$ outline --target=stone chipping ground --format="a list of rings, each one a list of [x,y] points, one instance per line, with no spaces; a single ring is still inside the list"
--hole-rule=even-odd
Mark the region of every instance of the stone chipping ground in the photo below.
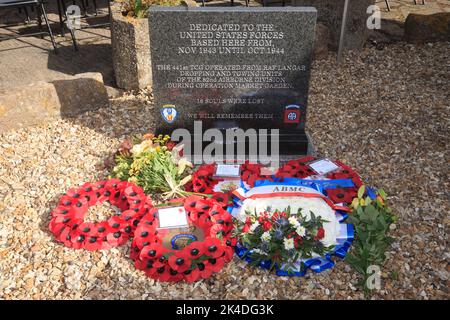
[[[336,65],[334,55],[313,65],[308,121],[308,128],[320,155],[341,159],[355,168],[370,185],[384,188],[390,196],[390,202],[399,219],[392,232],[396,240],[389,249],[387,259],[382,268],[381,289],[372,294],[375,299],[449,299],[449,264],[448,237],[450,204],[449,197],[450,43],[437,43],[421,46],[401,44],[391,45],[383,49],[367,48],[361,53],[348,53],[341,67]],[[91,252],[66,248],[54,241],[47,228],[50,212],[61,194],[70,187],[105,177],[107,173],[104,161],[117,147],[121,139],[132,134],[152,130],[152,93],[143,91],[111,101],[111,108],[83,114],[75,118],[56,121],[47,125],[4,133],[0,137],[0,298],[9,299],[245,299],[362,299],[364,294],[356,286],[357,274],[341,260],[333,269],[319,274],[308,273],[305,278],[281,278],[248,266],[237,258],[220,273],[209,279],[192,284],[170,284],[156,282],[135,269],[127,253],[129,245],[108,251]]]

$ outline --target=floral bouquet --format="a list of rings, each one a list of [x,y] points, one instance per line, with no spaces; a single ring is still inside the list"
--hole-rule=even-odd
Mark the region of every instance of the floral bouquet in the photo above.
[[[251,264],[256,265],[264,264],[267,260],[271,260],[270,271],[274,268],[276,264],[283,265],[285,270],[290,271],[295,270],[295,265],[299,259],[310,258],[323,255],[326,252],[330,251],[333,247],[324,245],[321,241],[325,236],[324,222],[328,222],[321,217],[317,217],[311,211],[309,217],[303,216],[300,208],[296,214],[291,214],[291,208],[288,207],[284,210],[272,210],[269,206],[265,211],[261,213],[246,211],[246,221],[240,224],[237,229],[237,234],[242,245],[248,248],[253,248],[247,253],[251,259]]]
[[[348,214],[349,208],[340,204],[336,204],[319,191],[320,186],[308,180],[308,186],[304,186],[274,181],[261,181],[254,187],[249,189],[241,188],[234,191],[233,206],[228,210],[235,219],[235,228],[234,232],[238,240],[236,251],[237,255],[252,265],[271,270],[275,269],[278,276],[303,276],[309,268],[315,272],[320,272],[334,266],[333,256],[344,258],[354,238],[354,232],[353,225],[345,223]]]
[[[122,142],[115,156],[115,165],[112,170],[111,177],[129,181],[143,188],[145,194],[162,193],[164,199],[168,199],[187,195],[183,186],[192,179],[188,168],[192,168],[192,164],[183,156],[182,146],[176,146],[175,142],[171,141],[169,136],[146,134],[141,137],[135,137],[133,141],[127,140]]]

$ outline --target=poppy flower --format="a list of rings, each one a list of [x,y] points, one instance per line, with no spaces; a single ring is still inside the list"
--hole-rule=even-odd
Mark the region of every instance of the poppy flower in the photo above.
[[[225,207],[227,206],[229,201],[229,197],[226,193],[220,192],[216,192],[212,194],[212,199],[217,202],[220,206]]]
[[[122,181],[118,179],[114,178],[110,179],[105,182],[105,188],[111,188],[118,189],[119,185]]]
[[[191,261],[189,258],[189,254],[184,251],[177,251],[176,253],[171,256],[170,256],[168,260],[168,264],[172,269],[177,271],[177,272],[181,273],[187,270],[191,267]]]
[[[171,273],[170,275],[170,270],[169,266],[165,265],[163,266],[157,267],[156,270],[152,275],[153,278],[157,280],[166,282],[170,280],[172,277]]]
[[[55,221],[52,223],[56,225],[58,224],[62,224],[66,226],[76,226],[83,222],[83,220],[78,218],[79,217],[71,217],[57,216],[59,217],[55,217],[53,221]]]
[[[51,215],[53,218],[58,217],[74,217],[74,212],[71,207],[67,207],[57,206],[51,213]]]
[[[357,194],[355,190],[347,188],[337,188],[333,189],[325,189],[326,195],[327,193],[328,198],[335,203],[351,203],[354,198],[355,198]]]
[[[139,224],[135,231],[134,232],[134,238],[136,245],[140,248],[142,248],[152,242],[152,238],[154,235],[156,231],[156,229],[153,225],[151,226],[147,224]]]
[[[65,195],[71,198],[76,199],[80,198],[84,196],[84,190],[80,188],[81,189],[77,189],[73,188],[66,191]]]
[[[198,212],[204,212],[208,211],[212,208],[212,204],[213,205],[209,199],[199,199],[198,201],[197,199],[195,206],[195,210]]]
[[[233,247],[229,246],[225,247],[224,250],[225,254],[224,254],[223,258],[225,261],[226,262],[230,262],[232,259],[234,254],[234,250]]]
[[[66,226],[61,220],[62,219],[64,219],[64,217],[58,217],[59,216],[52,218],[49,224],[49,228],[50,232],[56,236],[54,237],[58,237],[58,236]],[[56,220],[59,218],[59,222]]]
[[[86,237],[84,248],[89,251],[94,251],[104,249],[103,242],[103,237],[99,235],[95,234],[91,234]]]
[[[135,260],[139,260],[140,250],[140,248],[136,245],[134,237],[129,251],[130,258],[135,261]]]
[[[63,243],[66,247],[72,247],[72,242],[71,240],[73,231],[71,227],[64,227],[64,228],[57,238],[58,241]]]
[[[85,246],[86,237],[85,235],[81,233],[77,228],[76,230],[72,230],[72,231],[70,234],[70,240],[72,244],[71,248],[72,247],[74,249],[80,249]]]
[[[242,167],[243,170],[247,170],[251,171],[255,173],[259,173],[261,169],[262,165],[261,164],[249,163],[247,160],[246,163],[243,164]]]
[[[216,238],[209,237],[204,240],[204,242],[205,254],[213,258],[217,258],[223,255],[223,245],[220,239]]]
[[[155,269],[154,263],[155,259],[148,259],[140,260],[142,259],[137,259],[134,261],[134,265],[136,269],[145,271],[148,276],[149,276],[155,272],[156,272],[156,267]]]
[[[194,195],[187,197],[184,201],[184,206],[186,210],[191,210],[195,208],[196,208],[197,201],[199,201],[203,200],[203,198],[199,196]]]
[[[209,229],[212,224],[211,218],[208,214],[204,213],[203,214],[199,214],[196,220],[196,223],[200,228],[205,229]]]
[[[107,220],[108,223],[113,232],[123,230],[128,224],[122,217],[115,215],[117,216],[113,216]]]
[[[223,267],[225,263],[225,261],[223,257],[219,258],[211,258],[207,260],[209,268],[215,273],[219,272]]]
[[[193,189],[195,192],[204,193],[208,193],[208,191],[212,190],[211,187],[206,181],[202,180],[196,180],[194,181],[193,182]],[[209,193],[211,193],[210,191]]]
[[[120,231],[114,231],[116,232],[109,233],[106,237],[107,243],[114,247],[122,245],[128,241],[129,237],[127,233]]]
[[[148,213],[143,216],[140,220],[140,223],[138,224],[145,224],[150,226],[154,225],[156,213],[157,213],[157,209],[156,208],[153,208],[149,209]]]
[[[93,222],[82,222],[82,223],[78,225],[77,230],[82,234],[86,236],[92,235],[96,234],[96,230],[95,225]]]
[[[213,271],[210,263],[208,263],[210,262],[206,260],[197,264],[197,267],[200,273],[200,277],[204,279],[210,278],[213,273]]]
[[[107,221],[102,221],[95,224],[94,229],[95,233],[100,236],[106,236],[108,233],[112,232],[113,228],[111,227]]]
[[[88,203],[89,206],[93,206],[97,204],[98,198],[97,193],[93,184],[91,183],[85,183],[79,187],[83,190],[83,195],[86,199]]]
[[[76,198],[72,198],[65,196],[61,198],[61,201],[65,207],[64,203],[70,202],[66,199],[68,198],[72,199],[70,200],[71,204],[66,207],[70,207],[73,211],[75,216],[84,217],[89,208],[88,201],[85,197]]]
[[[205,180],[213,173],[209,170],[206,170],[206,169],[199,168],[199,170],[198,170],[193,174],[197,179],[201,180]]]
[[[181,250],[187,253],[190,258],[191,259],[195,259],[201,257],[205,252],[205,247],[203,243],[199,241],[194,241],[184,248]]]
[[[128,200],[132,200],[141,199],[143,195],[143,193],[142,189],[132,184],[128,184],[128,185],[124,190],[124,196],[125,194],[128,199]]]
[[[213,224],[209,229],[207,233],[205,229],[205,235],[209,235],[208,234],[212,237],[216,238],[217,237],[223,237],[227,231],[224,225],[217,224]]]
[[[200,278],[200,272],[198,268],[194,268],[191,270],[187,270],[183,272],[184,277],[185,281],[190,283],[198,281]]]
[[[160,244],[156,243],[152,243],[150,244],[145,246],[140,250],[139,257],[140,260],[155,259],[156,261],[160,257],[168,252],[169,252],[169,250]]]

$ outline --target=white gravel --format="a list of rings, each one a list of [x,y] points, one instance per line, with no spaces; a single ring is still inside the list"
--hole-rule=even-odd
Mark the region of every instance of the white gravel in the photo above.
[[[372,185],[384,187],[389,194],[391,203],[400,219],[392,232],[397,239],[388,252],[388,258],[382,269],[382,288],[374,293],[374,298],[389,298],[448,299],[449,275],[448,229],[449,225],[449,113],[450,89],[449,42],[418,47],[403,44],[391,45],[381,51],[371,48],[356,54],[348,54],[342,66],[337,67],[332,56],[313,65],[308,128],[320,153],[329,157],[341,159],[356,169]],[[335,268],[319,274],[309,274],[304,278],[280,278],[263,271],[251,269],[237,258],[218,275],[194,284],[169,284],[156,282],[134,268],[127,254],[129,245],[103,252],[76,251],[55,243],[47,228],[50,212],[61,193],[70,187],[107,176],[104,161],[118,145],[121,139],[133,133],[151,131],[153,126],[151,94],[143,90],[139,95],[131,95],[112,101],[110,108],[84,114],[73,119],[60,120],[43,126],[8,132],[0,136],[0,298],[9,299],[125,298],[130,299],[192,298],[209,299],[226,298],[305,299],[313,298],[330,299],[363,299],[363,292],[356,288],[357,274],[343,262],[338,262]]]

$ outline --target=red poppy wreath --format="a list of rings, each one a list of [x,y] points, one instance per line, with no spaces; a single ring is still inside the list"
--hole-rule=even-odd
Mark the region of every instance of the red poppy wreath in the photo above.
[[[199,167],[197,171],[192,174],[192,184],[188,187],[188,191],[192,191],[201,193],[206,194],[211,194],[216,191],[214,187],[223,179],[215,179],[213,178],[216,168],[216,164],[207,164]],[[262,165],[250,163],[247,161],[240,166],[240,174],[242,181],[246,183],[249,187],[253,187],[256,181],[257,180],[262,179],[261,171]]]
[[[325,188],[325,192],[330,199],[335,203],[351,203],[356,196],[359,188],[363,183],[358,173],[349,166],[338,160],[333,160],[333,162],[338,168],[331,172],[324,175],[323,177],[327,179],[331,179],[335,180],[340,179],[350,179],[354,182],[354,187],[338,188],[330,189]],[[317,159],[311,155],[294,160],[290,160],[280,168],[278,170],[275,176],[278,178],[296,178],[303,179],[309,177],[319,175],[308,165]]]
[[[131,183],[114,179],[105,181],[101,181],[94,183],[86,183],[77,188],[68,190],[61,198],[58,205],[51,213],[52,217],[49,226],[50,231],[53,233],[57,241],[62,242],[65,246],[76,249],[84,248],[91,251],[110,248],[122,245],[132,236],[142,216],[147,213],[152,206],[150,199],[144,194],[141,188]],[[117,208],[121,211],[106,221],[96,222],[87,222],[84,220],[89,208],[106,201]]]
[[[235,238],[232,238],[231,233],[233,226],[231,215],[223,207],[223,203],[219,203],[215,199],[196,196],[191,196],[187,198],[180,199],[181,208],[185,210],[191,234],[200,235],[199,238],[193,237],[182,246],[177,247],[174,241],[179,235],[170,234],[167,238],[168,231],[159,228],[158,209],[153,208],[141,220],[135,232],[129,256],[134,260],[136,268],[145,272],[147,276],[161,281],[176,282],[183,280],[188,282],[192,282],[210,277],[213,273],[217,273],[232,259],[236,242]]]

